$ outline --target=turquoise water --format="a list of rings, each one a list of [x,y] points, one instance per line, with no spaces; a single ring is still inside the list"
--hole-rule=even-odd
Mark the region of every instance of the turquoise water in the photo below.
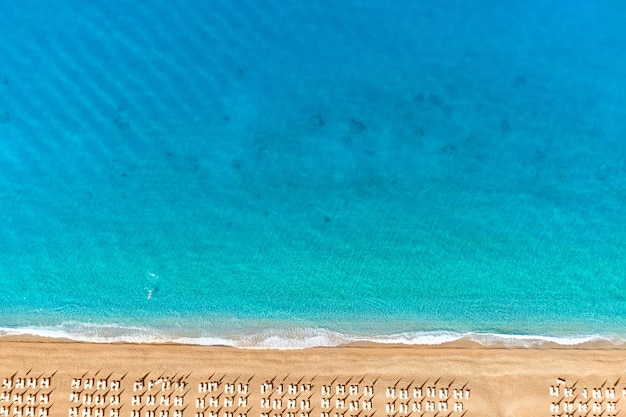
[[[487,341],[498,335],[508,341],[553,338],[564,343],[596,336],[626,341],[626,77],[626,5],[615,1],[474,2],[458,1],[304,1],[290,0],[95,2],[25,0],[18,5],[0,2],[0,220],[0,334],[37,333],[92,340],[166,340],[257,347],[331,345],[357,339],[433,343],[469,334]]]

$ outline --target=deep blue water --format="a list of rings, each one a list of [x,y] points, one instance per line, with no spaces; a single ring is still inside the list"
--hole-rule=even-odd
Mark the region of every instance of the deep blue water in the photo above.
[[[615,1],[394,1],[306,1],[286,0],[97,2],[26,0],[20,3],[0,1],[0,318],[0,333],[23,332],[60,334],[78,338],[151,340],[178,339],[255,346],[334,344],[353,338],[418,341],[468,332],[567,337],[596,335],[626,340],[626,76],[626,3]]]

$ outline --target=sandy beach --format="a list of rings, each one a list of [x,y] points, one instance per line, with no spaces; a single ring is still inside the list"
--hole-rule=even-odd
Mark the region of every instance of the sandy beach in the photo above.
[[[617,415],[623,407],[626,389],[626,350],[604,346],[520,348],[484,347],[465,342],[436,346],[387,346],[370,344],[296,350],[245,350],[226,347],[213,347],[167,344],[94,344],[32,338],[0,340],[0,416],[168,416],[222,417],[241,416],[325,417],[354,416],[554,416]]]

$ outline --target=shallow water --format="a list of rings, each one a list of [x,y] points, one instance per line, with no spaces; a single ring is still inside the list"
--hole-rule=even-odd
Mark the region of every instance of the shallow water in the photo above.
[[[355,339],[422,341],[472,333],[558,337],[565,341],[595,335],[621,340],[626,336],[626,105],[625,6],[603,1],[547,2],[540,4],[445,1],[396,2],[394,8],[381,1],[310,2],[284,1],[147,2],[138,6],[114,1],[91,4],[70,1],[51,3],[34,1],[2,6],[0,89],[0,324],[4,332],[46,333],[98,340],[192,340],[211,344],[226,340],[248,346],[336,344]]]

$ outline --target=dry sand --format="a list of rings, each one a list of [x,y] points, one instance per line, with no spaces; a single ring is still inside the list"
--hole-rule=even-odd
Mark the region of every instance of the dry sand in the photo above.
[[[0,340],[0,415],[68,416],[217,416],[221,417],[254,416],[312,417],[385,416],[582,416],[626,414],[626,350],[589,346],[582,348],[524,348],[482,347],[465,342],[438,346],[390,346],[367,344],[333,348],[312,348],[300,350],[244,350],[227,347],[211,347],[165,344],[94,344],[32,338],[4,339]]]

